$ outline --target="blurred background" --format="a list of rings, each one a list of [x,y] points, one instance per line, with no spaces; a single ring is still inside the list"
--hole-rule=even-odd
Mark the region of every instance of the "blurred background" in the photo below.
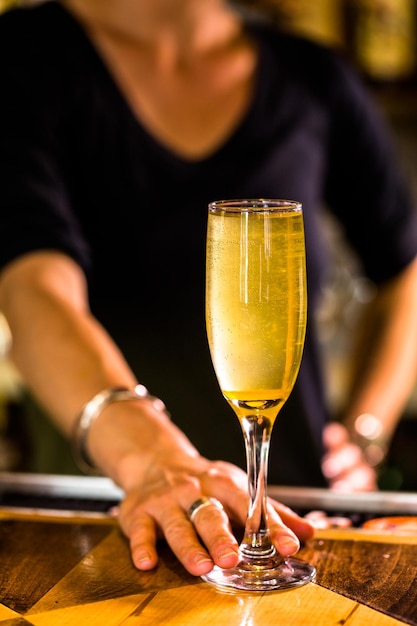
[[[262,7],[281,28],[301,35],[337,49],[356,67],[390,126],[402,165],[417,201],[417,0],[245,0],[242,4],[255,11]],[[375,287],[362,275],[360,266],[353,252],[347,247],[337,223],[329,216],[323,206],[323,226],[331,248],[332,260],[317,321],[324,353],[329,401],[336,416],[343,403],[347,379],[355,356],[352,349],[359,322],[375,294]],[[30,462],[31,444],[34,437],[42,441],[42,433],[29,432],[25,424],[23,407],[24,388],[18,375],[8,360],[7,354],[11,339],[7,324],[0,312],[0,471],[45,471],[46,464]],[[387,490],[417,491],[417,386],[410,400],[393,440],[388,456],[381,469],[380,487]],[[23,3],[18,0],[0,0],[0,12]],[[41,455],[50,457],[52,450],[41,445]],[[68,473],[76,472],[75,466],[68,460]]]

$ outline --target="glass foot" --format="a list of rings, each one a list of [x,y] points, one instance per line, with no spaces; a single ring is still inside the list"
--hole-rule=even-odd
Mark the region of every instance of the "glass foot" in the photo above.
[[[291,557],[277,562],[274,566],[263,569],[255,566],[251,568],[247,564],[242,567],[239,565],[234,568],[228,569],[222,569],[216,566],[207,574],[200,577],[205,581],[224,591],[231,592],[234,590],[239,591],[247,591],[251,592],[258,591],[282,590],[300,586],[312,581],[316,573],[315,568],[308,563],[296,558]]]

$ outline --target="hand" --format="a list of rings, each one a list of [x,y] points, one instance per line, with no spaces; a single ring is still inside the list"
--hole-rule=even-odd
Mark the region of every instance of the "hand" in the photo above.
[[[130,542],[133,563],[139,570],[150,570],[158,564],[157,540],[164,538],[185,568],[193,575],[202,575],[212,570],[215,564],[227,568],[236,565],[239,558],[237,541],[231,529],[232,523],[243,528],[247,517],[248,497],[248,483],[246,474],[236,466],[225,462],[208,460],[201,456],[182,431],[161,411],[156,411],[150,402],[134,401],[109,405],[91,425],[88,442],[90,456],[103,473],[111,477],[122,489],[125,496],[117,510],[120,526]],[[301,543],[314,535],[314,527],[310,522],[301,518],[282,504],[268,500],[268,511],[271,539],[280,554],[290,556],[298,551]],[[197,512],[191,522],[187,513],[191,505],[202,497],[213,497],[223,505],[224,511],[213,505],[204,507]]]
[[[360,447],[352,442],[350,438],[347,429],[341,424],[336,422],[332,422],[326,425],[323,434],[323,440],[326,452],[322,460],[322,470],[329,483],[331,489],[350,492],[367,491],[378,490],[376,470],[368,464]]]
[[[119,509],[119,522],[130,543],[133,562],[139,570],[148,570],[154,568],[158,560],[156,546],[158,538],[164,537],[179,560],[190,573],[197,576],[207,573],[216,565],[226,568],[234,567],[239,560],[238,543],[232,532],[230,522],[244,526],[247,513],[247,478],[245,473],[235,466],[224,462],[211,462],[199,457],[195,463],[195,475],[192,468],[188,471],[165,471],[165,482],[143,494],[143,489],[132,489],[126,496]],[[301,518],[285,506],[271,499],[268,504],[268,512],[271,538],[278,551],[284,556],[289,556],[297,552],[300,546],[299,539],[307,540],[313,536],[314,529],[311,523]],[[224,511],[212,505],[203,508],[196,513],[192,523],[188,517],[187,512],[192,503],[202,496],[211,496],[223,503]]]

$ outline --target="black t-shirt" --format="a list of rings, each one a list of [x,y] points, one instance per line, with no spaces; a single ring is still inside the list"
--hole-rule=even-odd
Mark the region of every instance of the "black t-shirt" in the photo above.
[[[71,255],[82,267],[88,277],[92,310],[116,340],[142,383],[165,401],[173,417],[204,455],[245,464],[242,435],[236,418],[219,392],[208,351],[204,318],[205,231],[208,201],[227,198],[262,197],[297,199],[303,203],[308,265],[309,321],[303,361],[296,386],[274,427],[270,464],[270,482],[285,484],[324,485],[319,465],[322,423],[327,419],[314,328],[314,312],[327,262],[321,230],[320,210],[324,205],[336,214],[370,278],[380,284],[396,275],[417,253],[417,215],[403,183],[382,123],[355,76],[337,54],[306,41],[276,32],[272,26],[258,22],[246,25],[259,50],[257,77],[250,107],[227,141],[207,158],[192,161],[178,156],[152,136],[133,113],[81,26],[59,3],[51,1],[38,6],[10,11],[0,18],[0,267],[23,253],[38,249],[56,249]]]

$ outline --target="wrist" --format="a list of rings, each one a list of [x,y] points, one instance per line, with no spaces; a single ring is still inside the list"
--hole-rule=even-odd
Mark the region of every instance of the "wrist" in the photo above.
[[[139,384],[132,388],[122,387],[118,387],[105,389],[98,393],[88,402],[83,407],[76,420],[73,432],[72,441],[73,454],[77,464],[83,472],[90,474],[99,474],[101,473],[91,460],[88,448],[88,439],[90,434],[90,430],[106,408],[115,403],[130,401],[140,401],[150,406],[152,410],[169,417],[166,407],[162,400],[150,395],[147,388]]]
[[[385,458],[389,447],[389,440],[384,431],[384,425],[381,419],[375,415],[370,413],[363,413],[356,418],[353,422],[353,426],[351,430],[351,436],[354,443],[360,447],[368,464],[373,467],[379,466]]]

